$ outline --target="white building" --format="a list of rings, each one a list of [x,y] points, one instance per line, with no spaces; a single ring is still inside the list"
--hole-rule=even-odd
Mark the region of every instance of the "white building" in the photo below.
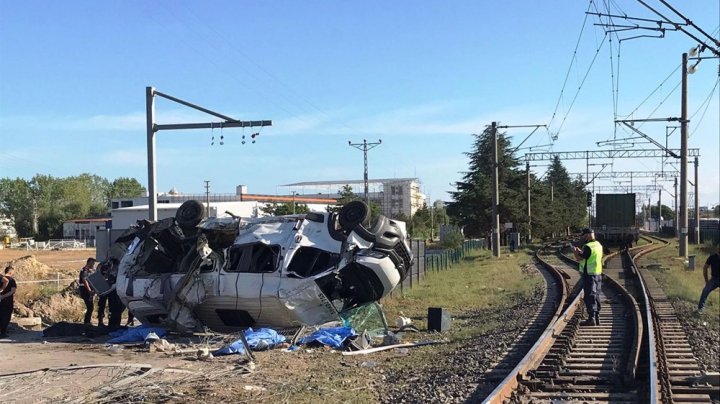
[[[420,192],[420,184],[418,178],[392,178],[390,179],[368,179],[368,199],[381,206],[382,214],[389,217],[395,217],[399,214],[403,214],[409,219],[418,209],[422,208],[426,201],[426,196]],[[346,185],[351,186],[353,193],[362,197],[364,193],[364,180],[340,180],[338,181],[324,181],[302,182],[283,185],[300,195],[311,195],[304,193],[309,190],[325,190],[318,195],[326,197],[338,198],[340,189]]]
[[[63,239],[69,239],[84,240],[90,245],[92,245],[98,232],[104,231],[112,227],[110,218],[90,218],[88,219],[76,219],[65,221],[63,224]]]

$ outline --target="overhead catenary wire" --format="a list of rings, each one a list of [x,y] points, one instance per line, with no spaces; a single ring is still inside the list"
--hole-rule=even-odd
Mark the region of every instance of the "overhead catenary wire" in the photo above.
[[[622,42],[616,30],[614,34],[617,40],[617,75],[615,69],[615,63],[613,57],[613,48],[612,33],[609,42],[609,55],[610,63],[611,85],[611,95],[613,106],[613,112],[614,120],[617,120],[618,103],[619,97],[619,85],[620,63],[620,50]],[[604,5],[608,15],[608,24],[614,25],[611,13],[610,2],[606,0]],[[616,137],[617,131],[617,126],[615,126],[613,136]],[[602,16],[597,17],[602,21]],[[595,7],[596,11],[599,11],[596,5]]]
[[[699,112],[702,108],[703,111],[698,121],[695,123],[693,131],[690,133],[689,137],[692,137],[699,128],[711,103],[712,98],[720,83],[720,76],[715,82],[714,86],[706,98],[697,110],[690,116],[689,120],[692,121],[693,119]]]
[[[655,89],[651,91],[645,99],[635,108],[628,114],[621,117],[630,117],[634,115],[656,92],[660,90],[669,79],[680,69],[681,65],[679,63],[675,68]]]
[[[563,98],[564,92],[568,82],[573,66],[577,61],[577,54],[582,38],[589,16],[587,13],[593,5],[593,0],[590,0],[586,12],[575,47],[573,51],[569,66],[568,67],[555,107],[550,120],[547,125],[549,129],[550,128],[555,118],[561,102]]]
[[[601,43],[597,46],[596,51],[589,66],[585,73],[569,106],[567,111],[562,120],[556,132],[559,133],[564,125],[581,91],[583,86],[589,75],[590,71],[591,71],[604,44],[609,35],[605,34]]]

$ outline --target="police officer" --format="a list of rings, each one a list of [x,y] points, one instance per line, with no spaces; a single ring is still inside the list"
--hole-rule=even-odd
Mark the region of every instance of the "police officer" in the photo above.
[[[87,259],[86,264],[80,271],[79,278],[79,294],[85,303],[86,309],[84,320],[84,325],[90,325],[92,314],[94,307],[93,298],[94,292],[90,286],[88,278],[93,271],[96,260],[91,257]]]
[[[581,236],[585,244],[582,249],[573,246],[573,251],[576,258],[580,261],[579,268],[583,284],[584,294],[584,301],[587,309],[588,317],[581,325],[589,326],[596,325],[600,325],[599,314],[601,308],[600,295],[602,280],[602,269],[603,247],[595,238],[593,230],[589,228],[584,228],[581,232]]]

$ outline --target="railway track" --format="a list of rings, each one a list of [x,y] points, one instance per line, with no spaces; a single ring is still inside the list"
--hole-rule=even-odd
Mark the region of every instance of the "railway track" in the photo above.
[[[523,383],[524,390],[517,402],[550,402],[559,399],[566,401],[627,402],[639,402],[639,392],[633,388],[633,383],[642,333],[642,325],[637,320],[638,306],[628,291],[615,281],[606,278],[600,293],[603,307],[600,314],[600,326],[580,326],[583,315],[583,294],[581,290],[576,294],[574,306],[568,307],[565,318],[566,323],[549,353],[535,370],[528,373],[528,377]]]
[[[492,370],[485,374],[485,379],[498,381],[508,393],[513,391],[518,385],[517,373],[519,369],[527,369],[535,364],[530,361],[526,360],[528,353],[543,348],[537,347],[537,341],[542,340],[542,334],[547,331],[547,327],[555,321],[561,313],[568,294],[568,285],[562,272],[548,266],[540,266],[539,271],[546,284],[546,291],[542,305],[535,317],[530,320],[528,326],[521,332],[513,346],[506,354],[502,361],[494,366]]]
[[[631,259],[633,268],[642,280],[642,284],[646,291],[649,301],[648,315],[652,319],[654,347],[654,352],[648,353],[656,359],[657,366],[650,368],[650,386],[655,389],[649,393],[651,397],[656,397],[658,402],[673,403],[708,403],[720,401],[720,390],[717,379],[703,375],[697,361],[692,352],[690,344],[670,302],[661,287],[647,269],[635,267],[634,260],[639,257],[667,245],[666,241],[658,238],[645,236],[653,244],[647,248],[633,251]]]
[[[496,389],[486,398],[485,402],[540,402],[560,399],[586,401],[637,402],[637,394],[625,388],[624,381],[634,377],[636,362],[632,353],[639,351],[636,322],[627,322],[628,313],[636,313],[633,298],[616,282],[605,282],[601,294],[604,307],[600,326],[581,326],[583,307],[583,292],[575,287],[579,278],[577,271],[560,253],[555,255],[536,254],[537,258],[547,270],[566,274],[563,279],[571,279],[575,284],[565,282],[563,302],[558,302],[559,309],[555,321],[550,324],[527,355]]]
[[[711,402],[719,400],[717,382],[702,376],[680,324],[666,297],[653,277],[646,271],[635,266],[633,258],[665,246],[661,240],[648,238],[648,244],[609,255],[605,263],[605,274],[601,295],[602,307],[599,326],[580,326],[583,315],[582,290],[577,285],[579,278],[575,263],[560,253],[561,246],[555,245],[555,254],[535,254],[547,269],[564,275],[563,302],[558,302],[559,312],[527,354],[484,401],[490,403],[515,402],[523,403],[562,402],[602,402],[625,403],[648,402]]]

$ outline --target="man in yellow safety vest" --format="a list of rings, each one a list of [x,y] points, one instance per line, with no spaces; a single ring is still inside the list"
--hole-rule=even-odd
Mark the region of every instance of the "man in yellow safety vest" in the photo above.
[[[584,296],[584,301],[587,309],[588,317],[581,325],[587,326],[600,325],[599,313],[601,308],[600,298],[600,294],[602,282],[602,269],[603,247],[595,238],[593,230],[589,228],[583,228],[580,235],[585,243],[582,249],[573,246],[573,251],[577,260],[580,262],[579,267],[583,284]]]

